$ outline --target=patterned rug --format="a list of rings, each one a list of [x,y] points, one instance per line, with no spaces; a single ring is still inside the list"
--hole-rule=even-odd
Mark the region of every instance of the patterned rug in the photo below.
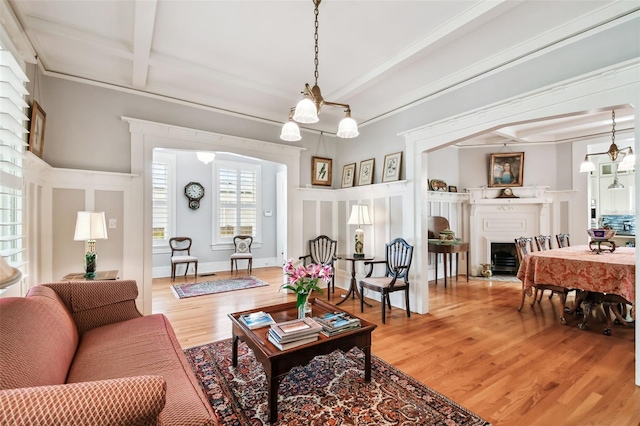
[[[346,353],[339,351],[314,358],[308,365],[294,368],[280,382],[278,393],[278,425],[453,425],[490,425],[485,420],[372,355],[372,379],[370,383],[364,382],[364,353],[356,348]],[[239,344],[237,369],[231,366],[231,338],[186,350],[184,351],[214,410],[220,417],[221,425],[268,425],[266,379],[262,365],[256,361],[253,352],[243,342]]]
[[[211,294],[246,289],[264,286],[268,286],[269,284],[252,276],[251,276],[226,279],[223,279],[203,282],[188,284],[184,284],[172,285],[171,288],[178,299]]]

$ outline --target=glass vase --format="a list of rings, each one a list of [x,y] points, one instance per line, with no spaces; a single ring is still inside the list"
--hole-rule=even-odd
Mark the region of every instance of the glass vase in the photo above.
[[[311,315],[312,309],[310,304],[308,300],[310,293],[298,293],[297,297],[297,301],[296,305],[298,310],[298,319],[302,319],[306,317]]]

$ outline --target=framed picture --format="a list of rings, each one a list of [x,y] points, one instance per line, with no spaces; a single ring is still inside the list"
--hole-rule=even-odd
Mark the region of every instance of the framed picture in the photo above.
[[[39,104],[34,100],[31,109],[30,131],[29,140],[29,150],[38,157],[43,158],[44,137],[46,120],[46,114]]]
[[[343,168],[342,181],[341,188],[345,188],[354,186],[355,180],[355,172],[356,164],[354,163],[345,165]]]
[[[312,184],[315,185],[332,186],[332,159],[319,157],[312,157]]]
[[[522,187],[523,185],[524,152],[509,152],[507,153],[502,153],[490,154],[490,166],[489,187]]]
[[[383,182],[395,181],[399,180],[400,176],[401,169],[402,151],[397,153],[391,154],[386,155],[384,161]]]
[[[358,184],[359,186],[362,185],[373,184],[374,163],[375,159],[372,158],[367,160],[361,161],[360,166],[360,172]]]
[[[449,192],[458,192],[457,187],[458,186],[449,186],[448,188]]]
[[[448,187],[445,181],[438,179],[434,179],[430,180],[429,185],[430,190],[435,191],[442,191],[446,192],[448,188]]]

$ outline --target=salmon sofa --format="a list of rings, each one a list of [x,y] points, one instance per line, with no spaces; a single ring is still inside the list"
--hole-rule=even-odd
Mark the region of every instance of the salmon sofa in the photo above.
[[[47,283],[33,287],[26,297],[0,299],[0,425],[217,425],[218,421],[195,377],[167,318],[161,314],[142,316],[135,306],[138,290],[135,280],[72,282]]]

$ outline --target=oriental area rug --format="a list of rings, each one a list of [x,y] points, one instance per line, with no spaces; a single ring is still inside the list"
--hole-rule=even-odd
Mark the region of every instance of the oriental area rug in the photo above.
[[[189,284],[182,284],[172,285],[171,288],[178,299],[218,293],[246,289],[264,286],[268,286],[269,284],[252,276],[245,277],[241,277],[208,281]]]
[[[372,379],[369,384],[364,381],[364,353],[355,347],[347,353],[335,351],[327,355],[317,356],[307,365],[293,368],[288,375],[281,380],[278,391],[278,425],[430,425],[465,426],[490,425],[487,421],[372,355]],[[268,425],[266,378],[262,365],[257,362],[251,349],[240,341],[238,352],[238,367],[232,368],[231,353],[232,347],[231,338],[184,351],[214,410],[223,425]]]

